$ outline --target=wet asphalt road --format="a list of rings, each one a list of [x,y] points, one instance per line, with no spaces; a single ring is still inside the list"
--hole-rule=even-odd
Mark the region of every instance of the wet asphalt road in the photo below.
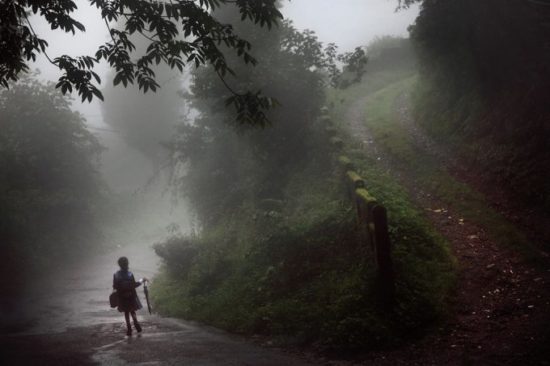
[[[130,269],[137,279],[143,277],[153,278],[158,265],[158,260],[150,246],[144,245],[118,250],[111,254],[90,259],[87,264],[61,270],[58,274],[37,281],[36,287],[17,307],[26,309],[24,313],[3,314],[1,319],[4,324],[11,323],[11,330],[0,334],[0,365],[161,365],[306,365],[311,363],[277,349],[261,347],[246,340],[215,329],[176,319],[164,318],[154,314],[149,316],[143,308],[137,314],[144,328],[142,335],[125,336],[124,316],[108,306],[108,296],[111,292],[112,276],[117,269],[116,260],[121,254],[130,258]],[[140,286],[138,293],[145,308],[144,292]]]

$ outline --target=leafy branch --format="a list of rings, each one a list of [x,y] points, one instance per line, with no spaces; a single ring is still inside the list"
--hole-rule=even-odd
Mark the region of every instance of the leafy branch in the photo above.
[[[233,3],[239,10],[242,20],[248,19],[260,26],[270,28],[282,18],[274,0],[171,0],[166,2],[143,0],[89,0],[90,4],[100,10],[102,20],[106,25],[111,39],[99,47],[94,56],[71,57],[64,55],[51,59],[46,52],[48,44],[35,33],[27,14],[34,14],[43,17],[53,29],[73,33],[86,31],[82,24],[70,16],[78,8],[73,0],[8,0],[0,3],[0,16],[1,26],[0,84],[7,88],[9,80],[16,81],[21,73],[28,71],[28,62],[36,60],[36,54],[43,53],[62,73],[56,86],[65,94],[76,90],[83,100],[91,101],[94,97],[104,99],[98,87],[101,81],[93,69],[103,59],[115,70],[114,84],[127,86],[136,83],[142,92],[155,91],[160,87],[155,78],[154,66],[163,63],[182,73],[187,65],[199,66],[212,65],[223,81],[227,73],[233,73],[220,49],[221,46],[234,50],[243,61],[254,65],[256,61],[250,53],[251,47],[249,42],[235,34],[231,25],[219,23],[212,15],[212,10]],[[236,109],[238,122],[266,124],[264,112],[275,104],[272,99],[262,96],[259,92],[234,93],[230,100]],[[143,54],[135,55],[136,49],[129,37],[135,33],[139,33],[150,42]],[[109,25],[123,19],[121,29]]]

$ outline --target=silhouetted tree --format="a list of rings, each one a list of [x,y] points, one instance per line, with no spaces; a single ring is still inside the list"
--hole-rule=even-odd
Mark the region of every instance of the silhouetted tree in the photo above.
[[[48,267],[55,263],[55,258],[62,258],[69,253],[81,253],[102,239],[95,223],[95,208],[100,198],[101,184],[96,168],[97,161],[101,147],[96,139],[85,127],[83,117],[70,109],[70,101],[59,93],[52,84],[44,84],[26,76],[0,93],[0,251],[3,262],[0,277],[3,282],[11,283],[11,277],[7,274],[10,270],[23,264],[31,264],[28,273],[35,266],[39,268]]]

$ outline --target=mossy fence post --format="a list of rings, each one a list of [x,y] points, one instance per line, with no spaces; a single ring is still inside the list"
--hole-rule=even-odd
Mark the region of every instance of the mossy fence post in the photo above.
[[[386,308],[391,308],[395,302],[395,282],[392,257],[391,256],[391,245],[388,227],[387,212],[384,206],[378,203],[375,198],[370,195],[366,188],[365,182],[354,170],[348,170],[351,165],[347,157],[342,156],[338,159],[344,172],[344,177],[349,197],[352,203],[357,216],[359,239],[360,245],[369,249],[371,257],[377,268],[378,284],[378,291],[380,295],[381,304]]]
[[[377,267],[377,271],[378,291],[382,305],[387,308],[391,308],[395,301],[395,283],[393,267],[393,263],[391,255],[391,243],[389,235],[387,215],[385,207],[377,202],[368,192],[365,188],[356,188],[354,191],[354,198],[358,216],[360,233],[366,232],[366,235],[360,235],[361,244],[371,248],[372,256]]]
[[[391,309],[395,303],[395,280],[388,227],[387,213],[385,207],[377,202],[367,191],[365,182],[355,170],[354,165],[348,157],[341,155],[338,159],[349,198],[353,204],[357,217],[360,245],[368,248],[377,267],[378,283],[378,289],[381,303],[386,309]],[[333,151],[342,152],[344,141],[336,136],[337,131],[327,113],[328,109],[321,111],[325,115],[321,117],[326,129]]]
[[[378,271],[380,289],[382,300],[385,306],[393,306],[395,299],[395,281],[393,267],[393,263],[391,255],[391,245],[388,227],[387,212],[385,206],[377,205],[372,209],[372,214],[375,231],[374,232],[376,247],[376,256]]]

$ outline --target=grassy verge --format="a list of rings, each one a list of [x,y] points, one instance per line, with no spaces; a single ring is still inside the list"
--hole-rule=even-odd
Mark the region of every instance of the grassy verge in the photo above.
[[[485,228],[495,241],[504,245],[520,249],[528,258],[535,260],[538,256],[535,248],[517,228],[497,212],[488,206],[484,196],[467,185],[458,181],[446,171],[434,157],[416,147],[412,137],[400,121],[395,109],[395,99],[404,92],[411,92],[416,86],[416,78],[412,77],[393,84],[373,94],[365,104],[366,118],[366,123],[378,147],[384,149],[384,155],[390,158],[392,163],[402,171],[408,172],[418,187],[425,187],[426,191],[434,193],[441,201],[464,219],[478,224]]]

